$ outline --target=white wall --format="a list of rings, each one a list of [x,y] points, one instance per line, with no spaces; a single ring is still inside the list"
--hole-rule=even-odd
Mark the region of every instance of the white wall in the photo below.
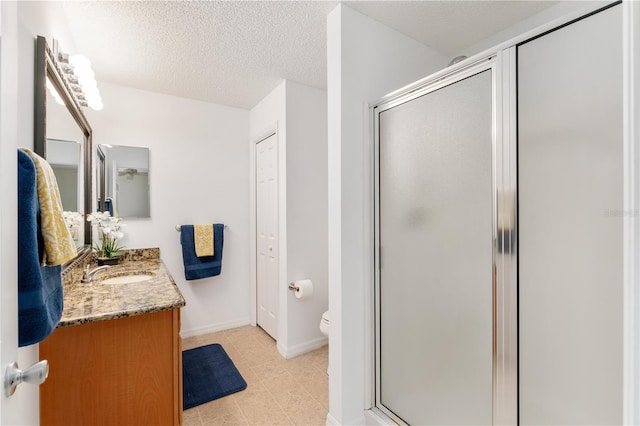
[[[78,167],[81,160],[81,147],[79,142],[67,140],[53,140],[48,142],[47,157],[47,161],[52,164]]]
[[[249,207],[247,195],[249,188],[248,160],[249,156],[248,144],[249,112],[244,110],[98,82],[105,107],[102,111],[86,111],[94,133],[94,144],[104,144],[146,147],[150,149],[150,185],[151,219],[125,219],[123,246],[129,248],[160,247],[161,256],[186,299],[186,306],[182,311],[182,336],[189,336],[249,323],[249,253],[248,249]],[[222,274],[216,277],[193,281],[185,281],[179,234],[175,229],[176,224],[208,223],[225,223],[229,227],[225,229]]]
[[[326,343],[326,339],[319,330],[319,325],[323,312],[328,309],[327,216],[327,92],[300,84],[286,81],[287,175],[287,283],[302,279],[311,279],[314,286],[313,296],[305,299],[297,299],[292,291],[286,291],[287,317],[287,357],[295,356]]]
[[[446,56],[340,4],[328,15],[328,111],[329,133],[328,157],[329,255],[329,309],[331,314],[330,351],[330,410],[328,421],[337,424],[356,424],[364,421],[364,410],[370,407],[364,396],[369,389],[365,361],[370,355],[365,334],[366,308],[370,275],[370,242],[366,241],[370,227],[369,186],[364,174],[370,171],[367,105],[388,93],[445,67],[449,61]]]
[[[40,35],[45,36],[50,44],[54,36],[66,50],[73,51],[74,46],[66,25],[61,3],[51,2],[2,2],[1,96],[2,122],[0,197],[2,201],[0,229],[2,255],[0,263],[2,293],[1,310],[2,365],[16,360],[23,369],[38,360],[38,345],[17,349],[17,255],[15,251],[17,236],[15,225],[17,221],[17,208],[16,147],[33,148],[33,133],[35,36]],[[1,424],[39,424],[38,386],[21,385],[10,399],[2,398]]]
[[[117,146],[113,145],[112,148],[106,148],[105,157],[106,155],[106,161],[116,163],[117,167],[134,168],[141,172],[148,172],[149,160],[147,151],[143,149],[136,149],[120,148]]]
[[[283,356],[290,358],[322,345],[327,341],[319,330],[320,315],[327,309],[327,214],[326,163],[327,125],[326,92],[290,81],[284,81],[252,109],[250,114],[251,152],[251,194],[255,194],[255,143],[272,130],[277,129],[279,171],[279,201],[280,247],[279,272],[278,349]],[[308,278],[314,282],[314,294],[310,298],[298,300],[287,288],[289,282]],[[255,242],[251,241],[252,262],[255,266]],[[255,292],[255,267],[252,278]],[[252,205],[252,217],[255,213],[255,205]],[[255,236],[255,227],[250,234]],[[255,307],[255,294],[252,299]]]
[[[278,133],[282,135],[286,135],[286,127],[285,123],[286,115],[286,81],[283,81],[276,87],[264,98],[250,110],[250,138],[252,144],[262,138],[277,125],[283,128],[278,128]]]
[[[287,219],[286,203],[287,199],[286,186],[286,167],[279,166],[286,163],[286,82],[282,81],[279,85],[254,107],[250,110],[249,172],[250,178],[250,232],[249,236],[251,281],[251,295],[252,324],[257,324],[256,311],[256,224],[254,218],[256,214],[256,187],[255,183],[256,155],[255,144],[271,133],[276,131],[278,163],[278,239],[278,285],[281,290],[287,285],[286,279],[287,261],[286,239],[287,231],[286,227]],[[287,328],[286,291],[279,291],[277,319],[277,331],[278,349],[282,354],[287,345]]]
[[[16,82],[19,75],[18,66],[17,7],[16,3],[0,2],[0,9],[0,139],[0,198],[1,202],[0,215],[0,291],[1,362],[3,366],[13,362],[17,357],[18,334],[17,323],[17,256],[15,248],[17,247],[17,233],[16,229],[17,217],[17,179],[16,154],[18,127],[18,115],[17,111],[18,93]],[[0,423],[5,424],[18,420],[17,413],[23,409],[32,414],[26,417],[26,424],[36,424],[38,416],[38,404],[37,393],[27,392],[15,397],[1,399],[0,412]],[[27,348],[30,359],[37,358],[37,349]],[[4,382],[4,371],[2,371],[2,379]]]

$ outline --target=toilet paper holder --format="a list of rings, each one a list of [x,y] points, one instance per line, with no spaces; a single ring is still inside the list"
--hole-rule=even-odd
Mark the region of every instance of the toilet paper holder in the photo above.
[[[313,282],[309,279],[303,279],[301,280],[296,280],[288,284],[288,289],[292,291],[294,295],[297,299],[307,299],[313,295]]]

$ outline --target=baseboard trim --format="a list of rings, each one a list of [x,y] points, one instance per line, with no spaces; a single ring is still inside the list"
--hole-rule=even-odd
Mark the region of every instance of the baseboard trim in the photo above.
[[[286,355],[287,353],[287,351],[285,347],[278,342],[276,342],[276,347],[281,356],[285,358],[286,359],[288,359]]]
[[[322,347],[329,343],[327,337],[323,336],[323,337],[314,339],[291,347],[286,347],[278,345],[278,351],[287,359],[293,358],[295,357]]]
[[[180,334],[182,338],[192,337],[212,333],[243,326],[251,324],[250,319],[247,317],[238,319],[209,325],[201,327],[191,328],[192,329],[181,330]]]
[[[329,426],[341,426],[341,423],[330,414],[332,413],[328,413],[326,419],[326,425]]]
[[[363,411],[363,415],[356,418],[351,421],[344,423],[339,421],[330,413],[327,414],[326,421],[326,425],[329,426],[340,426],[344,424],[353,426],[360,425],[367,425],[366,420],[364,412]]]
[[[365,424],[370,425],[387,426],[396,424],[387,417],[376,411],[376,409],[370,409],[364,411]]]

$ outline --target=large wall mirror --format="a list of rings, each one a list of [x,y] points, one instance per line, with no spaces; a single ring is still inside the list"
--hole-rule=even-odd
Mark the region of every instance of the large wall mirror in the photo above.
[[[71,95],[70,88],[62,76],[61,66],[43,36],[38,36],[36,40],[34,151],[48,161],[53,168],[60,191],[64,211],[77,212],[82,215],[81,221],[71,228],[80,256],[90,251],[92,239],[90,223],[86,219],[86,215],[92,211],[91,176],[92,130],[80,107]]]
[[[106,144],[100,144],[97,149],[98,157],[97,171],[98,187],[98,203],[100,211],[108,211],[114,216],[126,218],[150,218],[149,173],[149,149],[141,147],[121,146]]]

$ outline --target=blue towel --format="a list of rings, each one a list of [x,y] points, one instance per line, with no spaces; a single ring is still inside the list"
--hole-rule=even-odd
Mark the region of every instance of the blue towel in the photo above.
[[[106,198],[105,202],[104,211],[108,211],[112,217],[114,216],[113,209],[113,202],[111,198]]]
[[[55,328],[59,322],[63,308],[63,292],[61,276],[61,265],[50,267],[41,265],[44,247],[40,229],[40,217],[36,181],[36,169],[33,161],[28,154],[18,150],[18,301],[19,347],[26,346],[43,341]]]
[[[223,238],[224,224],[214,224],[214,256],[198,257],[196,256],[194,240],[194,229],[193,225],[181,225],[181,240],[183,260],[186,280],[195,280],[219,275],[221,272],[221,267],[223,248]]]

